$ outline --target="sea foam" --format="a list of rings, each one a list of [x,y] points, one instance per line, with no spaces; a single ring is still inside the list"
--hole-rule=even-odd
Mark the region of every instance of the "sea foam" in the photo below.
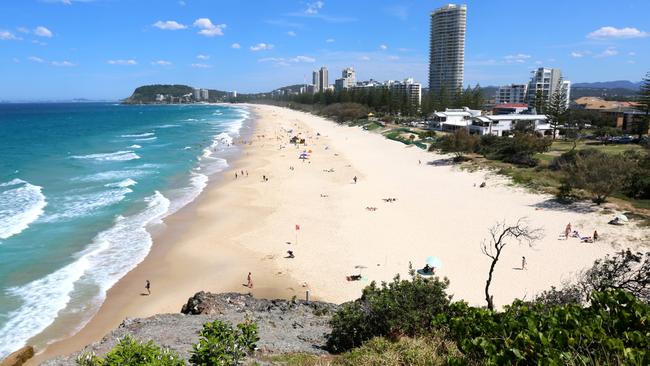
[[[0,239],[5,239],[18,234],[28,228],[30,224],[36,220],[42,215],[47,204],[46,198],[42,193],[42,187],[34,185],[20,179],[14,179],[8,182],[0,184],[0,225]]]
[[[152,239],[146,229],[147,225],[160,221],[169,211],[170,201],[159,192],[145,199],[146,208],[137,214],[127,217],[118,217],[111,228],[98,234],[88,248],[80,253],[75,261],[44,277],[22,286],[8,289],[6,294],[21,301],[21,307],[7,315],[8,321],[0,331],[0,355],[5,355],[23,346],[28,339],[41,332],[51,324],[57,316],[69,303],[72,298],[76,286],[90,286],[97,289],[96,303],[100,304],[105,297],[107,290],[145,258],[152,244]]]
[[[111,153],[101,153],[85,155],[78,155],[72,156],[72,158],[79,159],[101,161],[126,161],[131,160],[140,159],[140,156],[129,150],[119,151]]]
[[[147,137],[155,135],[154,133],[150,132],[149,133],[133,134],[128,134],[122,135],[119,137],[126,138],[140,138]]]

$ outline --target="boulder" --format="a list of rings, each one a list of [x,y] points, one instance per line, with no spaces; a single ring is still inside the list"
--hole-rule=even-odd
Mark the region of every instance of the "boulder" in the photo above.
[[[5,359],[0,362],[0,366],[20,366],[24,364],[28,360],[34,356],[34,348],[31,346],[26,346],[9,355]]]

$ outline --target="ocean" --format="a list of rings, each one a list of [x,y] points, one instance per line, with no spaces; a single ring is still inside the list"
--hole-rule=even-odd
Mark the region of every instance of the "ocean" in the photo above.
[[[71,317],[88,321],[100,306],[108,289],[146,257],[152,245],[151,230],[162,223],[162,219],[193,201],[205,187],[210,177],[228,167],[228,160],[236,156],[238,148],[231,144],[246,126],[247,112],[245,108],[216,105],[154,105],[132,106],[109,103],[0,104],[0,359],[25,344],[28,339],[44,331],[58,317]]]

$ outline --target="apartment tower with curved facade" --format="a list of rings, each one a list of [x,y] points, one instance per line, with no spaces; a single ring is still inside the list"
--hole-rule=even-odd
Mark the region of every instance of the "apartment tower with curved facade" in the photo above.
[[[443,91],[452,94],[461,89],[463,85],[464,71],[464,60],[467,5],[448,4],[434,11],[431,16],[430,52],[429,69],[429,88],[432,93],[439,94]]]

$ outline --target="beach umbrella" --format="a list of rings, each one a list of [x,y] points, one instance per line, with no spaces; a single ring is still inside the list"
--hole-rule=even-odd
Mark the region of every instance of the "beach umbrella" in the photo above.
[[[431,267],[437,268],[441,268],[442,266],[442,262],[438,257],[434,256],[428,256],[426,260],[426,264],[427,264]]]
[[[629,221],[626,215],[622,214],[620,214],[616,216],[620,221],[627,222]]]

